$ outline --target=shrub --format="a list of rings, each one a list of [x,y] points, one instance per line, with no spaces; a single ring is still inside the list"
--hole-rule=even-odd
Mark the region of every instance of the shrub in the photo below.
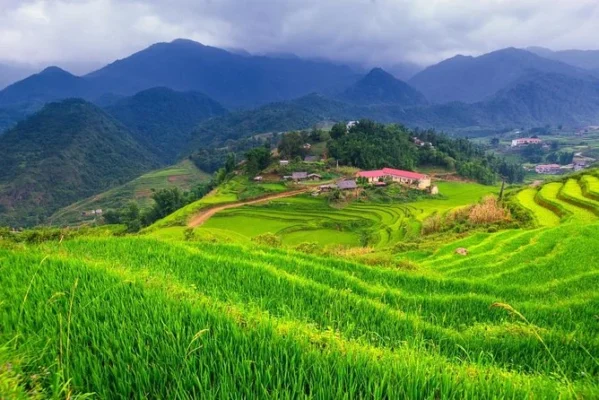
[[[510,212],[501,206],[496,198],[492,196],[486,196],[482,202],[472,207],[468,215],[468,222],[474,225],[482,225],[503,222],[509,222],[511,218]]]
[[[422,233],[425,234],[437,233],[437,232],[441,231],[443,224],[443,220],[440,214],[436,212],[434,214],[424,220],[422,224]]]
[[[260,245],[261,245],[272,247],[279,247],[282,245],[282,241],[280,237],[274,234],[270,233],[266,233],[257,236],[252,239],[252,241]]]
[[[305,242],[300,244],[295,247],[295,250],[298,251],[309,254],[314,254],[319,252],[320,251],[320,247],[317,243],[313,242]]]

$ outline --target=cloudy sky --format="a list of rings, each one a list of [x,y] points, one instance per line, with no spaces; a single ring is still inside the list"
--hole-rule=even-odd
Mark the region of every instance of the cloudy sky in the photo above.
[[[426,65],[457,54],[478,54],[509,46],[522,47],[533,45],[561,49],[571,48],[598,49],[597,28],[599,24],[599,1],[595,0],[146,0],[0,0],[0,62],[73,65],[83,69],[124,57],[153,43],[181,37],[196,40],[209,45],[230,48],[242,48],[254,53],[285,52],[310,57],[321,57],[373,66],[389,66],[395,63],[408,62]]]

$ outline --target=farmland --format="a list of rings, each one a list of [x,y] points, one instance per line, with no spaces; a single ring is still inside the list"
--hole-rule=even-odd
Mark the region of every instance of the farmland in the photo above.
[[[4,288],[0,302],[0,398],[73,397],[90,394],[98,398],[228,398],[404,398],[422,399],[505,398],[590,399],[599,397],[599,327],[597,323],[599,271],[595,250],[599,247],[599,221],[588,205],[595,204],[582,188],[590,179],[581,176],[518,192],[514,199],[535,216],[535,228],[476,232],[421,241],[418,249],[402,249],[391,245],[418,231],[418,224],[435,211],[444,213],[495,192],[497,188],[447,182],[439,185],[445,197],[398,204],[353,203],[335,210],[319,199],[302,196],[224,211],[194,231],[196,240],[183,240],[183,226],[158,227],[140,236],[102,237],[92,232],[64,240],[25,244],[0,240],[0,287]],[[334,225],[349,224],[391,228],[389,237],[378,236],[375,248],[396,258],[397,266],[363,265],[351,259],[302,253],[289,248],[301,242],[362,246],[352,230],[335,230]],[[258,246],[249,240],[265,231],[282,232],[283,246],[279,248]],[[236,231],[230,226],[209,226],[226,221],[239,225]],[[455,253],[457,247],[469,249],[467,257]],[[236,190],[214,191],[213,196],[223,196]]]
[[[284,244],[297,245],[304,242],[314,242],[320,245],[343,245],[356,246],[365,244],[378,247],[384,247],[409,237],[418,236],[421,221],[435,211],[444,212],[450,209],[468,204],[494,192],[496,188],[475,184],[440,182],[439,187],[443,196],[436,199],[428,199],[406,203],[390,203],[354,202],[343,208],[332,208],[325,199],[306,196],[276,200],[264,205],[249,206],[227,210],[217,214],[198,229],[199,235],[214,232],[232,232],[245,236],[247,240],[262,234],[269,233],[281,236]]]

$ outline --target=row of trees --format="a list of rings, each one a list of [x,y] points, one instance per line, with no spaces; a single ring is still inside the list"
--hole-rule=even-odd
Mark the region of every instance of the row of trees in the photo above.
[[[410,130],[400,125],[384,125],[368,120],[363,120],[348,129],[344,123],[337,124],[332,128],[328,145],[329,155],[345,164],[365,169],[378,169],[386,166],[405,169],[413,169],[423,166],[437,166],[456,171],[461,176],[486,184],[493,184],[501,177],[511,183],[520,182],[524,179],[524,172],[520,165],[507,162],[503,159],[486,153],[483,147],[475,144],[464,138],[454,138],[438,133],[433,130]],[[426,144],[421,146],[414,143],[414,137]]]

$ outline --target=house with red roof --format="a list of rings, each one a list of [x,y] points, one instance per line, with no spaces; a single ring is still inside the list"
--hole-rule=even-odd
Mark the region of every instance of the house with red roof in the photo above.
[[[363,171],[357,173],[357,177],[367,179],[369,183],[374,184],[383,181],[390,181],[403,184],[417,186],[420,190],[428,189],[431,185],[431,178],[429,175],[408,171],[389,168],[384,168],[379,170]]]

